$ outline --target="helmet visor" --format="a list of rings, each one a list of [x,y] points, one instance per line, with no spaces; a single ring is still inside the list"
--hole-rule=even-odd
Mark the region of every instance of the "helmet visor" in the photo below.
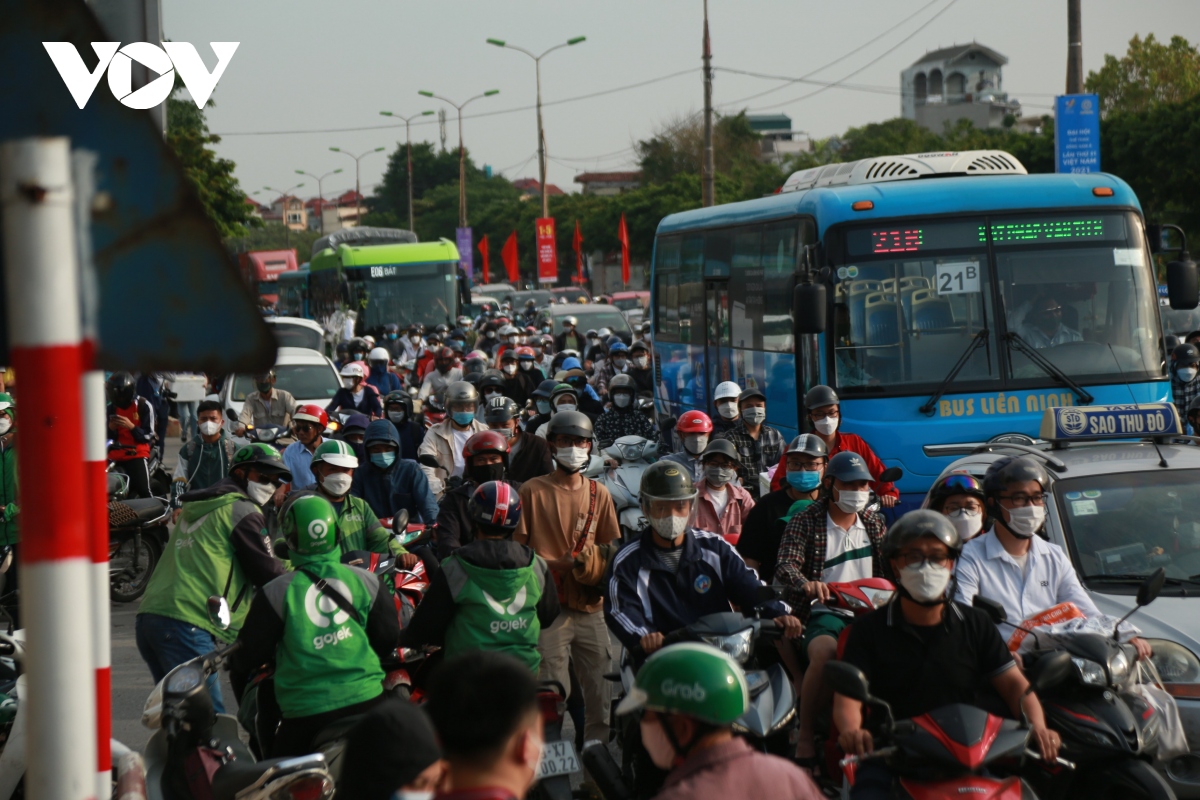
[[[671,517],[685,520],[684,524],[686,528],[694,527],[697,514],[697,492],[693,490],[690,494],[680,497],[662,497],[645,494],[640,494],[640,502],[642,511],[652,527],[662,533],[662,529],[657,527],[653,520]],[[674,538],[668,535],[663,538]],[[678,525],[682,523],[672,523]]]

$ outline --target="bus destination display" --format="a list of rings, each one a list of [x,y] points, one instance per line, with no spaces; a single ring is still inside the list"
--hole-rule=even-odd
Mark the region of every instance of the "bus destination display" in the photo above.
[[[850,256],[876,256],[897,255],[953,249],[976,249],[987,246],[990,226],[991,243],[996,246],[1016,246],[1032,244],[1052,244],[1123,239],[1125,226],[1118,215],[1105,215],[1078,218],[1024,219],[986,223],[979,219],[948,222],[915,223],[911,222],[883,227],[853,229],[847,232],[847,247]]]

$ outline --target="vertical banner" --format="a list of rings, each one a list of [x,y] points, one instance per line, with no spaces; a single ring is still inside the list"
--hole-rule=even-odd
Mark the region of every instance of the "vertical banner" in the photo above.
[[[1100,171],[1100,107],[1098,95],[1094,94],[1056,96],[1055,139],[1055,168],[1057,173],[1091,173]]]
[[[515,229],[510,235],[502,249],[501,256],[506,269],[509,280],[515,287],[519,288],[518,254],[517,235]]]
[[[624,213],[622,213],[620,218],[618,232],[618,239],[621,244],[621,269],[622,281],[627,289],[630,277],[629,237]]]
[[[478,248],[481,255],[481,260],[482,284],[486,284],[490,283],[489,247],[487,234],[481,238]]]
[[[472,230],[469,226],[465,228],[456,228],[456,240],[457,246],[460,256],[460,265],[467,276],[469,284],[473,284],[473,239]]]
[[[558,270],[555,231],[555,220],[551,218],[539,218],[535,220],[538,283],[556,283],[558,276]]]
[[[577,273],[576,280],[581,286],[584,282],[583,262],[582,249],[583,237],[581,231],[579,220],[576,218],[573,240],[573,249],[575,253]]]

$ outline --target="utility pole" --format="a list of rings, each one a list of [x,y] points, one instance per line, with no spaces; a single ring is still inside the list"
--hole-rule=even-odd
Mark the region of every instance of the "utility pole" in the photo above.
[[[430,109],[419,114],[407,117],[388,111],[380,111],[381,115],[402,119],[405,123],[407,152],[407,187],[408,221],[409,231],[415,231],[413,205],[413,174],[411,144],[410,124],[412,120],[419,116],[433,115],[435,112]]]
[[[703,54],[702,52],[704,80],[704,147],[702,171],[702,206],[707,207],[715,205],[713,123],[712,88],[711,45],[708,18],[708,0],[704,0]]]
[[[489,90],[474,96],[458,104],[447,98],[425,90],[419,90],[419,95],[440,100],[455,108],[458,113],[459,155],[459,228],[467,228],[467,203],[465,187],[465,150],[463,138],[462,116],[463,110],[467,105],[475,100],[496,95],[500,90]]]
[[[1082,54],[1081,0],[1068,0],[1068,54],[1066,88],[1066,94],[1079,94],[1083,92]]]

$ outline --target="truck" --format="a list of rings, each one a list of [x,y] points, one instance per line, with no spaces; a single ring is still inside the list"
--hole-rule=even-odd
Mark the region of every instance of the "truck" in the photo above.
[[[299,269],[296,249],[285,250],[250,251],[239,254],[239,261],[244,279],[260,299],[274,304],[278,301],[277,280],[281,274]]]

